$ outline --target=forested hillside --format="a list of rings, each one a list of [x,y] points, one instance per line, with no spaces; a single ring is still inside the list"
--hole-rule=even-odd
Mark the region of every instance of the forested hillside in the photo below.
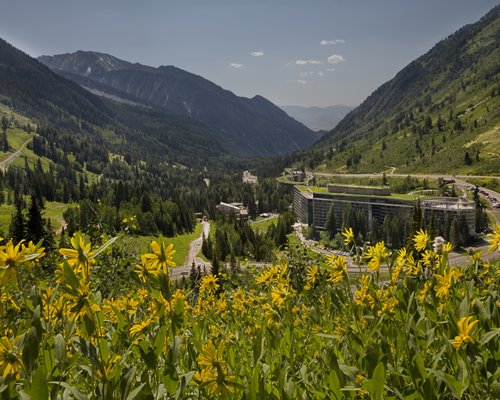
[[[324,136],[314,147],[314,153],[306,157],[310,165],[338,171],[379,172],[395,167],[400,172],[420,171],[476,173],[486,174],[500,171],[500,63],[500,6],[497,6],[478,22],[464,27],[437,44],[427,53],[411,63],[373,93],[358,107],[346,116],[329,134]]]
[[[198,121],[205,126],[205,134],[217,142],[231,154],[239,156],[270,156],[289,153],[311,145],[319,137],[309,129],[289,116],[282,110],[261,96],[255,96],[251,99],[237,96],[202,77],[172,66],[162,66],[158,68],[129,63],[107,54],[92,52],[79,51],[75,53],[40,57],[39,60],[48,66],[55,72],[68,78],[97,93],[125,101],[163,109]]]

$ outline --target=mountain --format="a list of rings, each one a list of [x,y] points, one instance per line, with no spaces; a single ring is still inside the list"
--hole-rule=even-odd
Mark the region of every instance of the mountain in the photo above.
[[[205,127],[196,121],[166,112],[116,103],[92,94],[77,84],[53,72],[41,63],[0,39],[0,102],[5,104],[17,112],[34,119],[39,126],[47,125],[69,133],[77,134],[99,144],[103,148],[110,152],[135,153],[135,158],[145,158],[144,150],[152,152],[148,157],[157,156],[168,162],[177,162],[207,156],[225,156],[221,146],[208,138],[204,132]],[[130,121],[129,115],[135,115],[134,122]]]
[[[292,152],[310,146],[318,137],[309,129],[289,116],[282,110],[261,96],[256,96],[251,99],[237,96],[202,77],[172,66],[163,66],[156,68],[127,62],[107,54],[83,51],[74,53],[39,57],[40,61],[59,74],[76,82],[94,92],[121,100],[161,109],[199,121],[207,127],[207,134],[230,153],[239,156],[273,156]]]
[[[352,111],[331,131],[316,144],[309,159],[324,169],[340,171],[377,172],[388,170],[401,172],[424,171],[432,172],[497,174],[500,170],[500,6],[497,6],[476,23],[465,26],[437,44],[430,50],[397,73],[395,77],[378,88],[359,106]]]
[[[288,105],[289,106],[280,106],[284,111],[293,118],[301,122],[314,131],[329,131],[335,127],[349,112],[353,110],[353,107],[344,105],[337,105],[326,107],[308,107]]]

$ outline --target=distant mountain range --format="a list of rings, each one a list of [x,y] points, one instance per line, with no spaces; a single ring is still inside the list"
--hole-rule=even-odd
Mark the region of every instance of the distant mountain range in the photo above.
[[[500,6],[496,6],[476,23],[465,26],[437,44],[430,50],[397,73],[395,77],[378,88],[359,106],[352,111],[330,132],[305,153],[304,158],[312,164],[328,170],[366,172],[396,171],[401,172],[425,171],[454,173],[499,174],[500,167]]]
[[[221,145],[228,153],[239,156],[271,156],[289,153],[310,146],[320,137],[301,123],[288,116],[285,112],[263,97],[257,95],[251,99],[237,96],[202,77],[172,66],[163,66],[156,68],[127,62],[107,54],[84,51],[74,53],[39,57],[39,61],[46,65],[55,72],[79,84],[96,94],[131,104],[136,104],[161,109],[177,115],[192,119],[204,125],[206,135]]]
[[[204,165],[210,158],[228,157],[221,145],[206,135],[204,126],[196,121],[164,111],[160,112],[150,108],[140,108],[114,102],[90,93],[79,85],[54,73],[41,63],[0,39],[0,102],[10,107],[16,112],[26,116],[35,121],[39,126],[52,128],[62,133],[74,135],[73,144],[82,141],[90,146],[94,144],[102,152],[129,155],[129,159],[142,160],[147,159],[173,163],[177,162],[186,163],[191,159]],[[65,143],[54,143],[61,147]]]
[[[327,107],[308,107],[289,105],[287,106],[280,106],[284,111],[293,118],[301,122],[314,131],[330,131],[355,107],[343,105],[335,105]]]

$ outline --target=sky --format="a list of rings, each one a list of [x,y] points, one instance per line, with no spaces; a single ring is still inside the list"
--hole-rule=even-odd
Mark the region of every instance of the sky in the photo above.
[[[34,57],[86,50],[104,52],[125,60],[152,66],[173,65],[204,77],[240,96],[250,97],[259,94],[279,105],[327,106],[338,104],[357,106],[372,92],[410,62],[427,51],[436,43],[466,24],[475,22],[497,4],[497,0],[176,0],[0,0],[0,37]]]

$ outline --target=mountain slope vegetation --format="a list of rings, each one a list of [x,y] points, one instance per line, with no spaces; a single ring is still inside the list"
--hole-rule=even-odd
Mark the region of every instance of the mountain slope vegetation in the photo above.
[[[476,173],[487,174],[500,172],[500,47],[500,6],[497,6],[476,23],[464,27],[437,44],[428,52],[409,64],[392,79],[381,86],[358,107],[350,113],[328,134],[315,145],[313,153],[307,156],[310,165],[329,170],[367,172],[379,172],[387,170],[403,172],[420,171]]]
[[[126,101],[159,108],[197,120],[206,126],[206,133],[232,154],[239,156],[270,156],[288,153],[309,146],[317,139],[317,135],[300,123],[291,118],[282,110],[261,96],[250,98],[239,97],[203,78],[173,66],[162,66],[158,68],[129,63],[107,54],[79,51],[75,53],[40,57],[39,60],[58,73],[101,95],[110,96]]]

